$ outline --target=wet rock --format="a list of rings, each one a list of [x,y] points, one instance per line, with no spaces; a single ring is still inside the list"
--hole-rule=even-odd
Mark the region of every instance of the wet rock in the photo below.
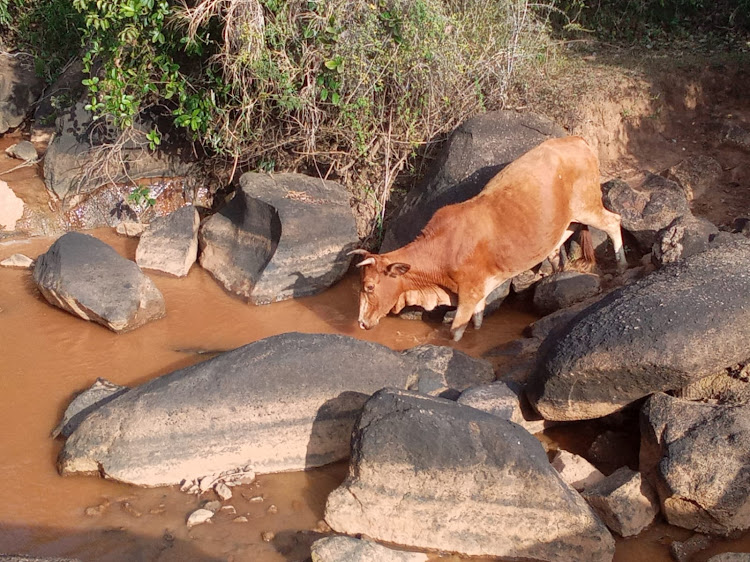
[[[214,517],[214,512],[210,510],[201,508],[191,513],[188,518],[186,524],[188,529],[193,527],[210,521]]]
[[[24,214],[25,205],[22,199],[17,196],[5,181],[0,180],[0,231],[12,231],[16,229],[16,224],[20,221]]]
[[[311,548],[312,562],[425,562],[429,559],[426,554],[400,551],[388,548],[371,541],[342,536],[333,536],[320,539],[313,543]]]
[[[648,399],[641,412],[641,437],[640,470],[658,492],[665,517],[669,523],[704,533],[727,535],[750,528],[750,474],[747,463],[747,452],[750,447],[750,406],[727,406],[692,402],[659,393]]]
[[[750,236],[750,218],[744,217],[739,217],[734,220],[732,226],[732,232],[741,234],[747,237]]]
[[[398,354],[383,346],[340,335],[287,333],[256,342],[222,354],[204,362],[157,378],[133,389],[99,409],[86,419],[67,441],[58,461],[62,474],[100,472],[109,478],[144,486],[172,485],[198,479],[248,465],[260,474],[313,468],[348,457],[351,430],[363,404],[372,393],[385,386],[405,387],[413,375],[412,366]]]
[[[38,156],[36,149],[32,143],[28,141],[22,141],[18,143],[10,146],[5,151],[8,156],[18,159],[25,161],[23,162],[32,163],[37,162]]]
[[[710,547],[713,542],[712,538],[701,534],[697,534],[684,541],[675,541],[670,544],[670,553],[673,559],[679,562],[689,562],[694,555]]]
[[[647,481],[642,479],[641,474],[626,467],[619,469],[605,479],[583,491],[582,495],[610,530],[624,537],[636,535],[653,522],[659,511],[659,501],[656,493]]]
[[[0,134],[19,127],[31,110],[34,104],[43,92],[44,82],[35,72],[33,57],[17,54],[0,53]]]
[[[606,477],[595,467],[584,458],[564,450],[559,450],[552,459],[551,464],[560,475],[563,480],[579,492],[590,488],[603,480]]]
[[[562,562],[611,561],[614,551],[613,538],[576,492],[562,481],[550,464],[539,442],[519,426],[480,411],[445,400],[402,391],[386,389],[375,394],[366,404],[352,438],[352,456],[348,478],[328,496],[325,519],[335,531],[350,534],[363,533],[375,539],[413,547],[445,550],[467,555],[529,558]]]
[[[750,553],[723,553],[710,557],[707,562],[750,562]]]
[[[654,392],[679,388],[746,359],[747,342],[750,337],[750,275],[745,264],[750,263],[750,243],[743,237],[731,243],[726,243],[659,270],[631,284],[616,290],[582,312],[567,325],[563,333],[552,333],[539,350],[539,361],[526,389],[532,404],[545,419],[558,420],[590,419],[604,416]]]
[[[150,279],[143,274],[136,264],[120,256],[114,249],[92,236],[71,231],[59,238],[46,253],[39,256],[34,269],[33,277],[40,291],[49,303],[81,318],[98,323],[118,333],[128,331],[165,316],[165,303],[162,295]]]
[[[23,254],[18,253],[10,256],[10,257],[0,261],[0,266],[14,268],[26,269],[30,269],[34,264],[34,260]]]
[[[494,381],[495,375],[491,364],[484,360],[474,358],[450,347],[425,344],[407,350],[402,353],[404,359],[410,362],[418,378],[409,388],[424,394],[452,399],[456,399],[463,390],[478,384],[486,384]]]
[[[721,177],[722,171],[721,163],[710,157],[705,155],[697,155],[684,160],[668,169],[665,175],[668,179],[677,183],[683,189],[688,201],[699,198],[718,183]]]
[[[638,436],[631,431],[622,431],[606,430],[598,435],[591,444],[586,454],[587,458],[599,466],[608,473],[625,466],[637,467],[639,442]]]
[[[723,124],[720,136],[720,142],[724,144],[750,152],[750,130],[741,125],[735,123],[727,122]]]
[[[153,152],[145,145],[128,142],[123,146],[120,159],[103,162],[98,162],[96,148],[106,143],[116,142],[118,133],[114,127],[108,126],[100,120],[95,121],[91,113],[85,109],[86,101],[80,101],[57,116],[56,133],[45,154],[44,163],[44,178],[47,188],[64,201],[66,211],[72,209],[77,201],[72,199],[75,195],[84,196],[109,183],[130,182],[144,178],[165,178],[188,177],[192,174],[195,163],[191,144],[182,144],[178,134],[173,133],[171,125],[164,119],[155,121],[163,133],[161,146]],[[144,135],[153,125],[153,121],[136,123],[135,127],[143,129]],[[115,226],[117,221],[111,220],[98,226]],[[117,218],[118,208],[107,209]],[[91,220],[87,220],[87,226],[92,228]]]
[[[689,215],[685,215],[676,219],[667,227],[659,232],[652,247],[651,262],[658,267],[680,260],[703,251],[709,248],[712,236],[718,233],[718,228],[709,221]]]
[[[681,216],[690,214],[687,198],[681,188],[676,183],[656,175],[650,175],[649,179],[637,190],[632,188],[622,180],[614,179],[602,185],[604,206],[608,209],[621,215],[623,228],[631,233],[644,253],[649,252],[656,239],[657,232],[666,227],[675,219]]]
[[[535,309],[542,314],[548,314],[585,300],[599,293],[601,289],[600,279],[598,275],[568,271],[564,271],[542,279],[535,286],[533,301]]]
[[[200,230],[199,238],[201,251],[200,263],[229,291],[255,304],[263,304],[315,294],[333,285],[348,269],[351,259],[347,254],[359,242],[347,191],[336,183],[297,174],[268,174],[246,173],[240,179],[241,190],[222,210],[205,221]]]
[[[381,248],[382,253],[396,249],[412,241],[421,231],[435,212],[445,205],[464,201],[478,194],[488,181],[506,165],[548,138],[566,136],[565,130],[543,117],[530,113],[520,113],[513,111],[497,111],[483,114],[469,119],[453,131],[432,168],[426,175],[423,182],[410,191],[385,234]]]
[[[187,275],[192,265],[196,261],[198,248],[197,234],[200,221],[198,211],[192,206],[185,206],[165,216],[154,219],[143,233],[140,238],[136,253],[136,262],[141,268],[157,270],[179,277],[183,277]]]
[[[597,299],[588,299],[584,301],[556,311],[542,317],[529,325],[527,332],[531,337],[539,340],[543,340],[553,331],[561,329],[584,309],[594,303]]]
[[[128,387],[115,384],[103,378],[97,378],[95,382],[91,387],[77,395],[65,410],[62,420],[51,433],[52,439],[61,435],[65,437],[69,437],[86,417],[95,410],[119,396],[128,391]]]

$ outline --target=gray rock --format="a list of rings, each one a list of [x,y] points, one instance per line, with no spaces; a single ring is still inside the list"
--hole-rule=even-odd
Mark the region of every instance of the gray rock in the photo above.
[[[0,262],[0,266],[14,268],[26,269],[30,269],[34,264],[34,260],[23,254],[17,253],[5,259]]]
[[[150,224],[148,228],[141,236],[136,252],[136,263],[142,268],[158,270],[179,277],[186,276],[197,257],[198,245],[197,235],[200,222],[198,211],[192,206],[185,206],[165,216],[154,219]]]
[[[471,387],[462,392],[456,402],[519,424],[524,421],[518,396],[505,382],[497,381],[492,383]]]
[[[599,470],[584,458],[564,450],[558,450],[550,463],[558,472],[563,480],[576,490],[580,491],[588,489],[603,480],[605,477]]]
[[[512,278],[511,285],[512,290],[516,293],[520,293],[532,287],[537,282],[543,278],[543,277],[540,273],[533,270],[528,270]]]
[[[45,254],[39,255],[32,275],[42,295],[52,304],[86,320],[98,323],[118,333],[134,329],[150,321],[161,318],[166,314],[163,296],[150,279],[143,274],[135,263],[120,256],[114,249],[92,236],[75,232],[69,232],[58,239]]]
[[[713,539],[706,535],[696,534],[684,541],[675,541],[670,544],[670,553],[673,559],[677,562],[690,562],[694,555],[710,547],[713,543]]]
[[[90,413],[129,390],[128,387],[115,384],[102,378],[98,378],[93,385],[78,395],[65,410],[61,421],[56,428],[52,431],[51,436],[55,438],[60,435],[68,438],[80,424]]]
[[[661,501],[663,513],[669,523],[703,533],[725,535],[750,528],[750,475],[747,458],[750,447],[750,406],[730,406],[691,402],[659,393],[648,399],[641,412],[641,436],[640,471],[657,490]]]
[[[297,174],[280,174],[274,175],[247,173],[240,178],[241,188],[229,204],[203,223],[199,235],[201,252],[200,263],[229,291],[255,304],[266,304],[277,301],[311,295],[328,288],[341,278],[348,269],[351,259],[347,254],[359,242],[347,192],[336,183]]]
[[[38,155],[36,149],[32,143],[28,141],[22,141],[10,146],[5,150],[6,154],[14,158],[22,160],[28,163],[35,163],[38,159]]]
[[[656,240],[652,247],[651,262],[658,267],[677,261],[706,250],[710,247],[710,239],[719,232],[717,227],[707,220],[689,215],[684,215],[677,218],[668,226],[657,233]]]
[[[563,333],[553,333],[543,343],[539,352],[539,362],[526,390],[533,405],[545,419],[560,420],[591,419],[612,413],[653,392],[681,388],[694,381],[747,359],[747,342],[750,337],[750,273],[747,268],[750,258],[750,243],[742,237],[737,241],[726,243],[659,270],[631,284],[616,290],[582,312],[567,325]]]
[[[55,131],[55,123],[58,115],[77,102],[85,100],[86,89],[81,82],[87,77],[83,71],[82,61],[74,59],[63,70],[54,83],[45,89],[45,94],[38,102],[35,107],[33,119],[31,126],[31,136],[32,142],[39,142],[47,144],[51,141]]]
[[[601,290],[600,279],[598,275],[571,271],[564,271],[542,279],[535,285],[533,301],[536,310],[542,314],[548,314],[567,307],[597,295]]]
[[[413,240],[421,231],[435,212],[445,205],[464,201],[478,194],[488,181],[506,165],[548,138],[566,136],[565,130],[543,117],[530,113],[520,113],[513,111],[495,111],[474,117],[461,124],[450,136],[436,162],[423,181],[409,193],[384,236],[380,252],[387,252],[400,247]]]
[[[638,191],[619,179],[609,181],[602,185],[604,206],[609,210],[621,215],[622,227],[633,235],[643,253],[649,252],[656,239],[657,232],[666,227],[675,219],[681,216],[690,214],[687,198],[681,188],[676,183],[656,175],[651,175]]]
[[[343,484],[329,495],[324,516],[334,531],[351,534],[362,533],[375,539],[414,547],[444,550],[468,555],[527,558],[560,562],[611,561],[615,545],[610,534],[577,493],[564,482],[550,465],[539,441],[515,424],[454,402],[407,392],[386,389],[375,394],[365,405],[352,438],[352,455],[349,474]]]
[[[215,513],[209,509],[205,509],[201,508],[194,511],[190,514],[187,520],[186,524],[188,529],[201,524],[205,523],[210,522],[213,517]]]
[[[163,134],[162,143],[158,150],[152,151],[146,147],[127,142],[122,149],[121,162],[111,162],[107,165],[93,165],[95,156],[91,149],[116,140],[117,132],[113,127],[109,127],[99,120],[95,121],[90,112],[85,109],[85,102],[78,102],[59,116],[56,123],[56,133],[45,154],[44,163],[44,177],[47,188],[63,199],[66,212],[71,211],[79,200],[73,196],[91,194],[106,183],[130,182],[144,178],[170,178],[191,176],[195,164],[191,145],[180,143],[177,135],[170,134],[170,124],[162,123],[159,129],[167,132]],[[90,228],[97,226],[115,226],[118,221],[108,220],[102,224],[92,224],[94,219],[88,219],[86,226]],[[152,123],[142,123],[135,125],[149,131]],[[107,209],[117,215],[118,208]]]
[[[668,179],[677,183],[685,193],[688,201],[699,198],[718,183],[722,174],[722,167],[720,163],[711,157],[704,155],[698,155],[684,160],[668,169],[665,175]]]
[[[636,467],[638,462],[639,439],[637,434],[631,431],[615,430],[606,430],[595,437],[586,453],[586,458],[595,463],[608,473],[612,472],[623,467],[630,466]]]
[[[129,391],[91,414],[67,440],[58,463],[63,474],[100,472],[109,478],[144,486],[172,485],[199,479],[249,465],[259,474],[308,469],[348,457],[351,430],[363,404],[372,393],[385,386],[405,387],[412,374],[411,366],[399,354],[379,345],[340,335],[287,333],[243,346],[196,365],[162,376]]]
[[[724,553],[713,556],[709,558],[707,562],[750,562],[750,553],[735,553],[732,552],[728,553]]]
[[[425,562],[429,559],[426,554],[400,551],[388,548],[371,541],[344,536],[332,536],[317,540],[311,546],[312,562]]]
[[[36,75],[33,58],[29,56],[0,53],[0,134],[4,133],[21,125],[37,100],[42,93],[44,85],[43,80]]]
[[[596,299],[586,300],[556,311],[542,317],[535,321],[527,327],[527,332],[531,337],[539,340],[543,340],[549,336],[553,331],[564,329],[565,326],[583,310],[598,300]]]
[[[473,358],[465,353],[446,346],[440,346],[425,344],[401,352],[405,359],[411,363],[418,379],[408,388],[424,394],[452,399],[456,399],[463,390],[478,384],[487,384],[495,380],[494,372],[491,364],[485,360]]]
[[[652,523],[659,511],[659,501],[656,493],[647,481],[642,479],[641,474],[626,467],[619,469],[606,478],[583,491],[582,495],[597,514],[611,530],[623,537],[633,536],[639,533],[646,527]]]

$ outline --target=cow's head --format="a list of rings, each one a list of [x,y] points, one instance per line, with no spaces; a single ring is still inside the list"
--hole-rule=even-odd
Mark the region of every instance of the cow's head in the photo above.
[[[359,327],[363,329],[370,329],[376,326],[383,317],[397,305],[399,298],[404,291],[404,274],[408,272],[410,268],[408,264],[391,261],[387,256],[383,255],[372,254],[364,250],[355,250],[349,253],[364,255],[364,259],[356,266],[360,268],[361,278],[359,301]]]

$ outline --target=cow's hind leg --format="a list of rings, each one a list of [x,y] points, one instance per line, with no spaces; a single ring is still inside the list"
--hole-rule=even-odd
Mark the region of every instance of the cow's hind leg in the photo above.
[[[576,218],[577,221],[589,226],[600,229],[606,233],[612,241],[617,261],[617,267],[619,271],[624,271],[628,266],[623,246],[621,228],[621,219],[620,215],[610,212],[602,206],[595,211],[587,212],[583,214],[580,218]]]
[[[559,242],[555,247],[553,251],[549,254],[548,258],[553,269],[553,272],[561,271],[561,253],[563,244],[570,238],[575,231],[568,228],[563,234]]]
[[[472,318],[473,325],[476,330],[480,329],[483,321],[485,307],[486,305],[486,299],[482,299],[476,306],[473,313]]]

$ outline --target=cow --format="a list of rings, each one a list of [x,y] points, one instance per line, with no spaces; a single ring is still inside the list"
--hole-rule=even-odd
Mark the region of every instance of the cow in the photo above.
[[[372,330],[388,312],[398,312],[405,306],[415,304],[429,310],[440,305],[458,306],[450,329],[453,341],[460,340],[471,319],[476,330],[481,326],[486,297],[503,282],[557,254],[562,245],[573,233],[575,223],[600,229],[613,241],[618,270],[628,268],[622,242],[620,216],[604,208],[599,180],[598,158],[584,139],[576,135],[546,140],[511,163],[493,177],[478,195],[464,202],[443,207],[437,211],[414,241],[394,251],[378,255],[360,249],[350,252],[363,255],[358,265],[361,275],[359,302],[359,328]]]

